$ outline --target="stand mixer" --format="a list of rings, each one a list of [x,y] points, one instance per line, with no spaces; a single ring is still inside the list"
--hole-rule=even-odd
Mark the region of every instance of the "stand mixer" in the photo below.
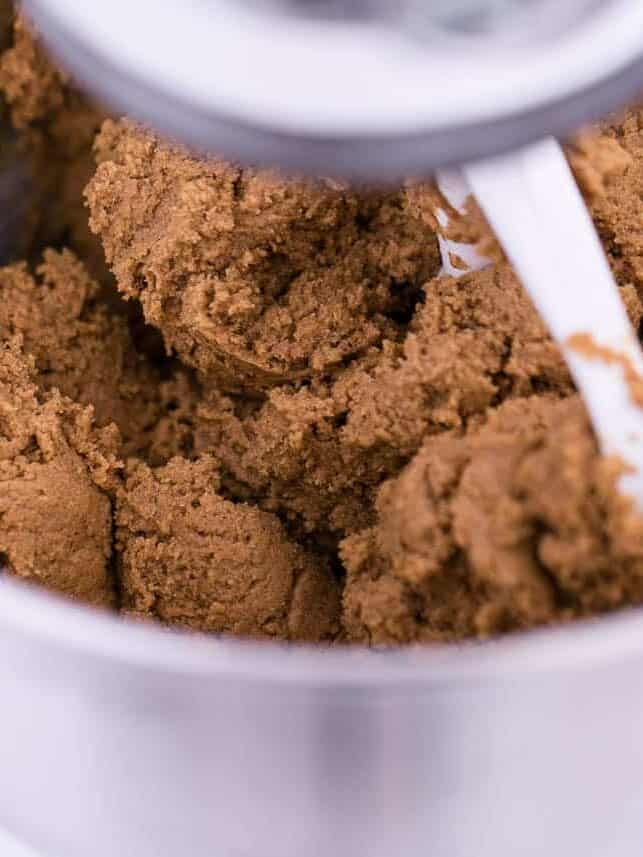
[[[293,650],[178,636],[88,613],[2,580],[0,584],[0,664],[5,728],[0,731],[0,820],[48,857],[176,857],[325,857],[330,852],[342,857],[490,857],[558,853],[581,857],[638,857],[643,847],[641,816],[643,626],[636,614],[477,647],[387,652]],[[245,0],[114,0],[82,4],[75,0],[25,0],[45,39],[78,79],[111,104],[197,146],[238,159],[282,164],[286,169],[387,181],[465,164],[458,176],[466,191],[474,189],[555,334],[564,342],[571,331],[554,327],[567,308],[560,289],[594,273],[559,269],[553,292],[541,293],[542,278],[559,260],[535,258],[563,229],[566,241],[590,242],[578,251],[598,278],[581,325],[607,329],[610,346],[626,351],[637,366],[638,351],[557,145],[548,140],[509,156],[505,153],[553,133],[562,134],[634,97],[643,87],[643,6],[639,0],[443,0],[436,2]],[[599,366],[601,390],[614,383],[616,406],[623,413],[630,404],[620,368]],[[507,206],[526,188],[515,216],[540,243],[527,249],[506,224]],[[562,210],[539,230],[555,199],[540,194],[553,178],[562,190]],[[592,367],[575,373],[583,389],[599,390]],[[593,411],[602,441],[617,448],[637,432],[610,442]]]
[[[643,80],[643,8],[637,0],[400,0],[167,0],[163,4],[150,0],[79,3],[75,0],[27,0],[25,4],[51,48],[81,82],[114,106],[192,144],[243,161],[277,163],[288,169],[379,181],[426,174],[436,168],[498,153],[546,135],[567,132],[636,96]]]

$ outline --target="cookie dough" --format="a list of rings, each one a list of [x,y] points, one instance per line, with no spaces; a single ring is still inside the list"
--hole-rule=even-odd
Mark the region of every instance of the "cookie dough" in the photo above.
[[[87,191],[92,227],[101,238],[121,292],[141,301],[147,322],[160,328],[168,348],[205,377],[226,388],[256,391],[287,381],[302,381],[340,369],[345,363],[386,339],[399,340],[422,284],[439,269],[436,236],[411,214],[403,191],[358,194],[331,180],[288,182],[275,173],[244,168],[215,159],[202,160],[128,122],[106,122],[96,145],[99,167]]]
[[[616,277],[621,284],[632,283],[643,295],[643,234],[641,210],[643,195],[643,107],[628,110],[625,116],[604,122],[601,127],[585,134],[571,150],[570,159],[581,188],[584,193]]]
[[[330,178],[306,181],[198,155],[126,120],[102,122],[102,115],[49,60],[23,17],[0,14],[0,92],[5,98],[6,157],[24,164],[0,192],[20,229],[4,238],[17,260],[0,268],[0,565],[10,574],[134,618],[217,634],[307,642],[379,645],[443,643],[565,622],[643,603],[643,518],[618,489],[623,463],[602,457],[565,364],[474,202],[450,216],[450,238],[480,243],[492,266],[456,279],[439,275],[436,209],[446,205],[432,181],[409,180],[397,189],[350,188]],[[641,331],[643,286],[641,215],[643,147],[641,110],[636,108],[583,132],[567,145],[569,161],[592,213],[634,327]]]
[[[643,521],[632,501],[623,497],[616,488],[623,464],[600,456],[583,406],[575,395],[560,401],[548,395],[507,402],[493,412],[483,427],[463,435],[450,432],[427,440],[418,454],[397,478],[386,483],[378,495],[376,525],[344,540],[340,550],[348,573],[344,594],[344,626],[350,639],[373,644],[455,640],[472,636],[482,637],[598,613],[643,601]]]
[[[20,176],[21,188],[13,193],[12,206],[18,205],[19,217],[14,213],[12,220],[19,219],[20,233],[12,237],[14,246],[4,253],[5,260],[31,254],[48,245],[64,245],[80,254],[94,277],[107,281],[109,276],[101,246],[90,230],[82,193],[94,170],[92,148],[95,137],[105,117],[105,112],[85,97],[64,72],[52,62],[43,48],[31,24],[19,11],[9,20],[8,32],[0,47],[0,92],[9,115],[2,133],[5,156],[4,173],[8,176]]]
[[[269,393],[265,400],[237,400],[214,392],[200,403],[197,414],[195,450],[215,453],[244,490],[268,507],[298,521],[306,531],[327,530],[341,535],[366,525],[371,518],[376,487],[386,478],[400,471],[428,435],[465,427],[471,421],[483,419],[487,409],[507,398],[549,391],[561,396],[572,393],[572,382],[558,351],[510,268],[505,265],[459,279],[439,278],[427,282],[403,344],[388,341],[330,378],[303,386],[283,385]],[[634,290],[626,290],[635,324],[641,318],[641,305]]]
[[[112,573],[112,510],[107,492],[117,465],[117,438],[111,430],[98,431],[93,424],[90,409],[84,409],[57,393],[42,394],[34,382],[33,366],[22,353],[19,338],[3,342],[0,348],[0,561],[3,571],[29,582],[43,585],[59,593],[95,606],[110,607],[116,604],[116,582]]]
[[[175,458],[157,471],[140,462],[131,465],[116,504],[117,545],[120,555],[120,576],[123,606],[130,615],[155,618],[203,631],[314,642],[332,639],[339,633],[339,588],[326,562],[289,540],[278,517],[244,504],[233,503],[219,496],[219,467],[214,459],[205,457],[193,462]]]
[[[135,348],[126,319],[110,310],[99,298],[100,289],[77,258],[70,251],[58,252],[46,250],[34,277],[25,262],[0,269],[0,339],[7,340],[18,333],[22,336],[25,350],[35,359],[38,386],[47,391],[56,389],[79,404],[93,406],[96,424],[101,427],[116,423],[122,435],[121,455],[126,458],[132,455],[145,456],[160,463],[189,447],[191,428],[182,422],[183,415],[177,400],[189,398],[190,384],[186,374],[179,371],[172,377],[163,379],[158,369]]]

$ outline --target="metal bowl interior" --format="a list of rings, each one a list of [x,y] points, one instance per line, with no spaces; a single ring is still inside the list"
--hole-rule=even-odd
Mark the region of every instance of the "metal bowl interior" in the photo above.
[[[144,627],[68,604],[5,577],[0,584],[0,674],[3,690],[3,728],[0,732],[0,822],[15,835],[50,857],[111,857],[115,853],[135,857],[210,857],[214,853],[247,857],[325,857],[387,857],[392,853],[457,857],[555,853],[638,856],[643,837],[640,821],[643,689],[638,679],[643,649],[643,617],[639,611],[598,622],[468,646],[380,651],[302,648],[209,639]]]

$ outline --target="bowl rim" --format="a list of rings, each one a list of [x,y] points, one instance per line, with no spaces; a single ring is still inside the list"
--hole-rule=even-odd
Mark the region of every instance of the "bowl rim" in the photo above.
[[[643,608],[629,608],[598,618],[573,622],[567,625],[516,633],[486,641],[371,649],[359,646],[331,646],[222,638],[176,629],[169,629],[159,623],[136,622],[122,616],[82,605],[5,575],[0,576],[0,634],[46,646],[49,652],[56,650],[64,656],[86,656],[98,662],[170,676],[198,677],[199,682],[234,681],[249,684],[275,684],[308,688],[327,688],[427,690],[446,683],[472,684],[524,679],[535,674],[552,674],[591,670],[643,657]]]

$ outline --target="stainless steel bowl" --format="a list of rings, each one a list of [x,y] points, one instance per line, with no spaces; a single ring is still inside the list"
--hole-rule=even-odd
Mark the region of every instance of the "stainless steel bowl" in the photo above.
[[[0,823],[48,857],[392,857],[506,857],[559,854],[569,857],[639,857],[643,846],[643,733],[643,616],[639,610],[587,624],[463,647],[390,651],[313,650],[205,639],[132,624],[65,603],[6,578],[0,584],[0,679],[2,686],[2,729],[0,733]]]
[[[639,857],[643,850],[643,612],[634,610],[596,622],[475,645],[390,651],[320,650],[207,639],[136,625],[66,603],[4,577],[0,582],[0,679],[2,706],[0,737],[0,824],[49,857],[471,857]],[[465,126],[397,127],[360,137],[357,128],[330,137],[246,120],[237,110],[195,109],[195,103],[108,61],[108,52],[94,51],[52,12],[71,6],[73,0],[30,0],[55,46],[106,95],[198,143],[212,140],[228,151],[312,167],[324,165],[364,175],[389,176],[508,147],[553,127],[563,131],[628,94],[641,83],[641,59],[632,56],[610,74],[557,99],[536,100],[528,110],[478,119]],[[91,15],[120,4],[74,5]]]

